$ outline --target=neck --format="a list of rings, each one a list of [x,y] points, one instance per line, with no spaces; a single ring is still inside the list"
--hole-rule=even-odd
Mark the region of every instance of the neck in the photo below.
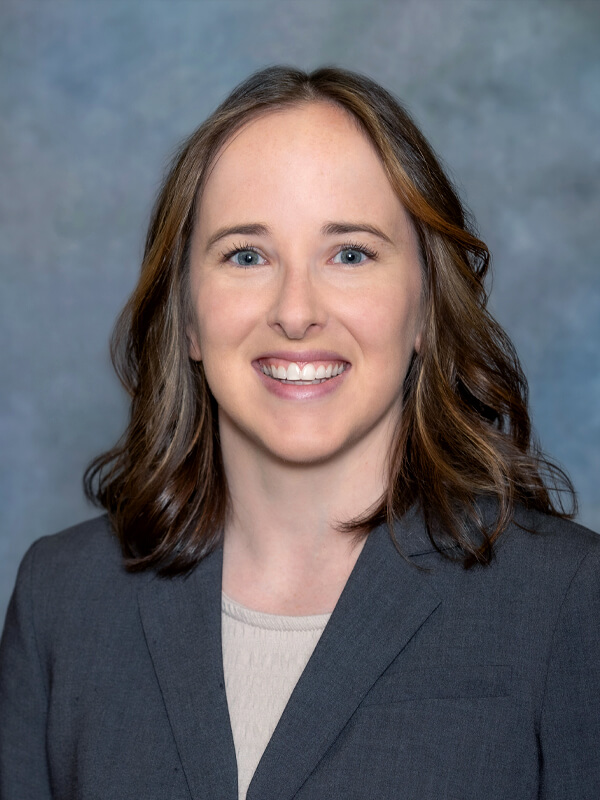
[[[223,587],[227,594],[248,606],[272,613],[322,613],[331,612],[365,542],[339,530],[339,525],[362,515],[382,497],[385,485],[385,472],[388,437],[383,443],[378,436],[362,441],[359,447],[318,464],[300,464],[285,462],[260,449],[237,431],[221,424],[221,444],[231,501],[231,513],[225,532]]]

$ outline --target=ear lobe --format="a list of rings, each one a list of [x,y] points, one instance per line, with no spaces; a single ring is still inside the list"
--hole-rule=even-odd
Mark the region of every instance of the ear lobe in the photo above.
[[[201,351],[197,337],[194,331],[188,329],[187,333],[188,343],[188,352],[189,358],[195,361],[201,361],[202,359]]]
[[[414,349],[416,353],[420,353],[422,342],[422,336],[421,332],[419,332],[416,337],[414,347]]]

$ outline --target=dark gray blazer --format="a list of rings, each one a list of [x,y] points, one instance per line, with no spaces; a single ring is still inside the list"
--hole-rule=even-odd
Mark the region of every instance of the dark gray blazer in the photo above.
[[[600,799],[600,537],[578,526],[543,517],[527,517],[541,529],[535,536],[514,526],[501,537],[493,565],[468,571],[433,552],[416,513],[399,523],[396,536],[408,559],[399,556],[385,529],[375,530],[368,539],[327,626],[290,699],[249,787],[248,800],[588,800]],[[8,614],[0,652],[0,796],[2,800],[93,799],[104,800],[237,800],[236,762],[224,687],[220,631],[221,549],[210,556],[187,578],[161,579],[151,574],[127,574],[104,517],[36,542],[24,559]]]

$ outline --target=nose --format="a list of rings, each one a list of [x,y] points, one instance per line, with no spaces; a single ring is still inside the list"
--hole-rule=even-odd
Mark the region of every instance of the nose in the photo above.
[[[281,280],[269,314],[268,322],[270,326],[289,339],[302,339],[311,333],[320,329],[325,325],[327,317],[326,311],[319,288],[315,284],[314,278],[307,267],[293,267],[282,270]]]

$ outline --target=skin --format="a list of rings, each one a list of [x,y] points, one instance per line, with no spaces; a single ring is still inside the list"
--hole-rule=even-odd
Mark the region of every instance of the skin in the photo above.
[[[223,147],[205,187],[192,239],[189,279],[196,323],[189,329],[190,357],[203,360],[208,383],[218,403],[221,444],[233,511],[225,532],[223,591],[247,606],[272,613],[303,614],[331,612],[362,548],[334,528],[336,524],[362,513],[380,498],[385,486],[386,458],[401,409],[402,385],[413,353],[420,345],[422,276],[415,233],[407,214],[394,193],[372,144],[346,112],[331,104],[317,102],[266,114],[248,123]],[[289,355],[277,363],[315,361],[304,356],[308,351],[333,354],[348,367],[340,377],[314,388],[284,387],[260,373],[257,360],[279,352]],[[333,222],[376,228],[382,235],[362,230],[340,233],[323,227]],[[264,226],[252,233],[218,233],[241,226]],[[246,257],[257,263],[241,267]]]

